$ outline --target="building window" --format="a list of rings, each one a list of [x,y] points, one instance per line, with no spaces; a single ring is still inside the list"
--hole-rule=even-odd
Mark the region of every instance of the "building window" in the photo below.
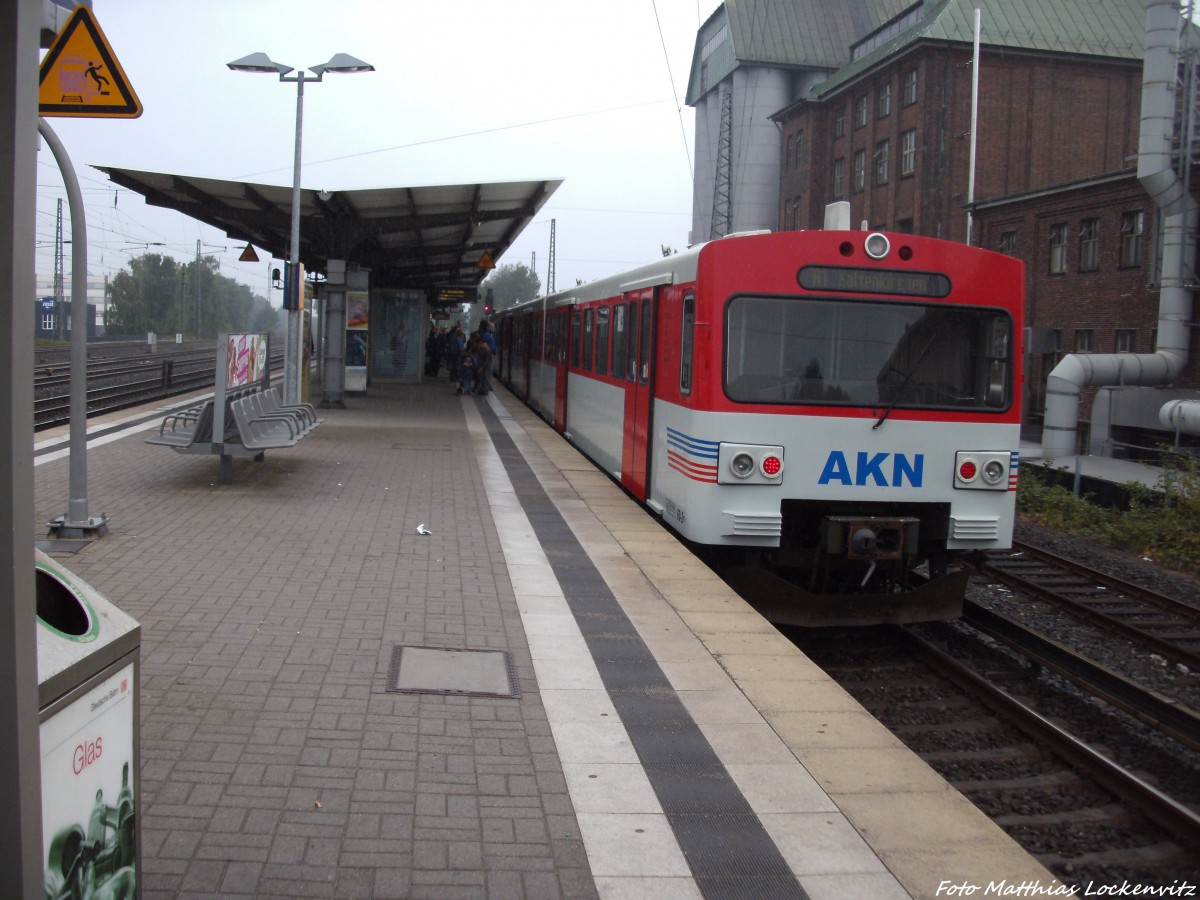
[[[902,101],[903,105],[911,105],[917,103],[917,70],[913,69],[906,72],[903,77],[902,96]]]
[[[1050,234],[1050,241],[1049,274],[1064,274],[1067,270],[1066,262],[1067,258],[1067,244],[1068,228],[1066,223],[1051,225]]]
[[[865,149],[855,151],[853,159],[853,191],[862,191],[865,185]]]
[[[854,127],[857,128],[865,127],[867,123],[867,95],[861,95],[855,99],[854,118]]]
[[[874,154],[875,164],[875,184],[879,185],[887,183],[889,175],[889,140],[886,139],[877,143]]]
[[[845,162],[844,158],[838,158],[833,163],[832,186],[832,194],[834,199],[842,199],[845,195]]]
[[[883,84],[878,90],[877,99],[877,117],[882,118],[887,117],[891,111],[891,83]]]
[[[837,138],[844,137],[846,130],[845,126],[846,118],[846,111],[845,106],[839,106],[835,111],[833,123],[833,137]]]
[[[1123,213],[1121,219],[1121,241],[1120,264],[1123,268],[1141,265],[1143,232],[1143,213],[1139,211]]]
[[[1016,240],[1017,234],[1015,230],[1010,230],[1001,233],[998,247],[998,251],[1003,254],[1013,256],[1016,251]]]
[[[1082,221],[1080,229],[1080,261],[1079,268],[1080,272],[1095,271],[1099,266],[1099,218],[1090,218]]]
[[[1132,353],[1136,352],[1136,330],[1132,329],[1118,329],[1116,332],[1116,352],[1121,353]]]
[[[913,174],[915,171],[915,161],[917,140],[916,139],[916,129],[911,129],[901,134],[902,142],[901,175]]]
[[[792,158],[789,165],[794,172],[801,168],[804,131],[800,130],[794,136],[794,143],[792,149]]]
[[[1075,352],[1080,353],[1087,353],[1093,351],[1094,341],[1094,333],[1092,329],[1076,329],[1075,334]]]
[[[44,332],[55,331],[55,318],[53,313],[43,313],[41,317],[42,324],[40,329]]]

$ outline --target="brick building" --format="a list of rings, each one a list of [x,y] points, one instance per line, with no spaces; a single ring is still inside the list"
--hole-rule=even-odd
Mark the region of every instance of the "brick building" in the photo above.
[[[792,100],[769,115],[778,128],[778,230],[821,228],[827,203],[849,200],[853,225],[967,241],[975,6],[982,8],[971,243],[1015,255],[1027,263],[1027,420],[1034,438],[1044,406],[1046,374],[1066,352],[1153,352],[1158,309],[1156,228],[1158,213],[1131,168],[1138,155],[1146,0],[1045,3],[1040,0],[925,0],[894,11],[885,4],[859,4],[861,26],[837,68],[822,72],[798,58],[790,71]],[[754,35],[747,21],[768,22],[766,10],[788,0],[729,0],[707,23],[696,53],[711,50],[723,19],[731,34]],[[743,37],[743,67],[766,67],[769,52]],[[1200,388],[1200,366],[1193,357],[1172,387]],[[703,160],[717,159],[716,182],[721,178],[719,151],[701,154],[702,131],[697,107],[697,184]],[[1126,436],[1151,442],[1155,423],[1140,421]],[[1095,389],[1083,391],[1082,425],[1091,424]],[[736,151],[729,167],[732,195],[738,192]],[[1115,423],[1107,422],[1098,442],[1111,444]],[[1104,415],[1117,408],[1105,394]]]

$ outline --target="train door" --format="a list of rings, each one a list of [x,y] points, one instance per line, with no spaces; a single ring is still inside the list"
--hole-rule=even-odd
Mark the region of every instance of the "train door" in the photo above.
[[[621,475],[622,484],[637,498],[644,500],[648,494],[648,465],[653,374],[652,370],[653,352],[654,290],[647,290],[626,294],[628,338],[626,344],[624,426]]]
[[[554,427],[561,432],[566,430],[566,419],[568,372],[566,350],[567,310],[552,311],[548,324],[551,330],[547,350],[553,365],[555,381],[554,404]]]

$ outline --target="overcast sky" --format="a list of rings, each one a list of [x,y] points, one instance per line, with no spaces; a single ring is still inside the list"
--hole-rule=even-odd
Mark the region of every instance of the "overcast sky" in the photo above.
[[[270,262],[259,248],[260,264],[239,263],[241,243],[180,214],[149,207],[140,195],[116,187],[92,164],[291,186],[294,143],[296,87],[273,76],[233,72],[225,64],[259,50],[285,65],[306,69],[342,51],[375,65],[375,73],[328,76],[304,89],[302,187],[329,190],[562,178],[564,183],[499,263],[529,263],[536,252],[537,273],[546,286],[551,219],[556,220],[556,288],[560,289],[648,262],[666,245],[686,247],[692,204],[693,111],[683,104],[696,34],[719,0],[507,0],[501,3],[466,0],[214,0],[186,3],[169,0],[94,0],[93,13],[145,110],[139,119],[49,118],[80,178],[87,214],[90,277],[111,276],[143,252],[161,252],[182,260],[194,259],[196,241],[221,261],[221,271],[266,295]],[[50,149],[43,146],[38,162],[37,274],[52,275],[57,201],[66,194]],[[65,265],[69,285],[71,266],[69,245]]]

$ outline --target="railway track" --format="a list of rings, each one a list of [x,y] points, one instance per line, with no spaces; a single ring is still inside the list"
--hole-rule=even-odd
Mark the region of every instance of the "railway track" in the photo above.
[[[990,554],[980,568],[981,574],[1020,592],[1028,593],[1059,606],[1085,621],[1123,637],[1175,664],[1200,673],[1200,607],[1167,596],[1033,546],[1014,541],[1013,550]]]
[[[1200,674],[1200,612],[1195,605],[1108,575],[1022,542],[1009,552],[991,555],[979,570],[960,621],[874,629],[786,632],[871,712],[1067,884],[1082,892],[1093,886],[1124,883],[1169,887],[1182,881],[1200,882]],[[1188,585],[1179,590],[1184,598],[1196,594]]]
[[[1130,883],[1160,885],[1200,875],[1195,859],[1200,840],[1200,756],[1145,725],[1145,719],[1121,715],[1033,660],[964,622],[917,626],[793,633],[798,643],[873,714],[1061,879],[1083,891],[1090,885]]]
[[[168,353],[95,358],[88,360],[87,412],[89,416],[100,415],[155,400],[212,387],[215,383],[216,350],[211,348],[200,350],[192,348]],[[68,363],[42,360],[35,369],[34,430],[49,428],[69,422],[70,396],[70,368]],[[271,352],[271,367],[275,368],[283,364],[283,350],[276,348]]]

